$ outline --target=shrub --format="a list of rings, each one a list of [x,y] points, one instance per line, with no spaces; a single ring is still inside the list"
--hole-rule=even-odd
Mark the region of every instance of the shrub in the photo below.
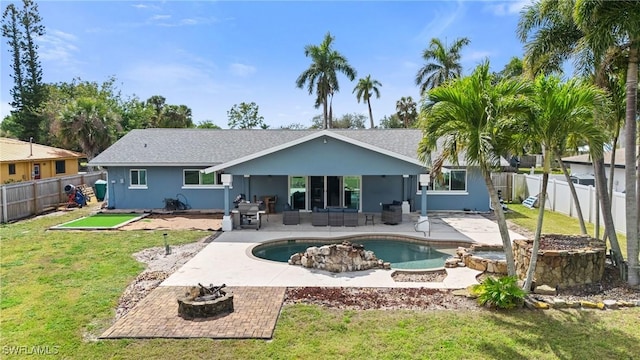
[[[507,276],[498,279],[491,277],[486,278],[482,283],[474,286],[473,291],[477,296],[478,303],[481,305],[503,309],[510,309],[522,304],[526,294],[524,290],[518,286],[516,276]]]

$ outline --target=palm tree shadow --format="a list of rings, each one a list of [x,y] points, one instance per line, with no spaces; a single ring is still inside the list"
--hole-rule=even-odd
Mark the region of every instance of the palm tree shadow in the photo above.
[[[509,313],[497,313],[487,320],[497,327],[508,330],[514,343],[520,344],[526,349],[539,349],[543,352],[550,354],[552,358],[565,359],[633,359],[640,353],[640,337],[632,336],[616,329],[604,329],[602,322],[602,317],[612,315],[595,310],[551,310],[549,311],[525,311]],[[487,340],[480,343],[481,347],[489,358],[504,359],[519,359],[536,357],[533,353],[520,353],[507,343],[498,343]]]

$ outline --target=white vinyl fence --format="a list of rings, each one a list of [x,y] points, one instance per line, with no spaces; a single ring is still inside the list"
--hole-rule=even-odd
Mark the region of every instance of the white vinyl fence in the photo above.
[[[85,185],[93,187],[97,179],[106,179],[106,172],[102,171],[83,174],[32,181],[27,181],[3,185],[0,188],[0,222],[4,223],[38,214],[51,209],[56,208],[61,204],[68,202],[68,197],[63,188],[69,184],[74,186]]]
[[[546,209],[577,218],[576,210],[573,201],[568,183],[564,180],[550,178],[547,191]],[[515,199],[523,199],[529,196],[540,195],[542,188],[542,175],[511,174],[513,177],[512,197]],[[574,184],[582,211],[584,220],[591,223],[596,223],[597,211],[596,191],[594,187],[580,184]],[[612,198],[612,214],[615,228],[617,232],[626,233],[625,193],[614,192]],[[601,213],[600,215],[600,223],[603,224]]]

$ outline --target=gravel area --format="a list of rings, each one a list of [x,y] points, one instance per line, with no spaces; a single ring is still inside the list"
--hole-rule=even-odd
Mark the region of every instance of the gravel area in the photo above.
[[[133,254],[136,260],[147,264],[147,268],[133,280],[125,290],[119,300],[118,306],[116,309],[116,320],[127,314],[134,306],[163,281],[188,261],[207,245],[207,244],[220,233],[215,233],[198,242],[170,247],[171,252],[168,256],[164,247],[157,247],[149,248]]]

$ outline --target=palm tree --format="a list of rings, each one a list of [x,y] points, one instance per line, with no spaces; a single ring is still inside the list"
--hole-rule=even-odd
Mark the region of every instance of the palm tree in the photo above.
[[[577,0],[573,12],[573,17],[577,26],[584,34],[581,44],[591,52],[596,60],[602,59],[606,62],[606,56],[616,51],[625,55],[627,62],[625,135],[624,143],[625,151],[625,199],[627,250],[629,267],[628,280],[629,285],[635,286],[640,284],[640,269],[639,265],[640,245],[639,203],[638,188],[640,180],[635,171],[640,164],[640,158],[636,158],[637,150],[637,105],[638,77],[640,54],[640,2],[634,1]]]
[[[469,77],[457,79],[428,91],[428,98],[433,102],[420,113],[420,123],[424,136],[419,146],[418,155],[428,164],[433,151],[437,149],[442,153],[433,163],[431,174],[438,174],[445,159],[456,164],[462,152],[467,166],[475,166],[479,168],[485,181],[496,216],[506,256],[509,275],[515,275],[515,266],[510,237],[504,213],[500,204],[497,192],[491,179],[491,172],[500,166],[500,154],[512,147],[511,131],[512,122],[504,119],[514,119],[524,115],[527,108],[527,103],[524,97],[529,91],[530,87],[526,81],[516,78],[503,80],[493,85],[488,60],[477,67]]]
[[[339,86],[336,73],[341,72],[351,81],[356,77],[356,70],[350,66],[346,58],[341,54],[332,48],[334,38],[328,32],[320,45],[307,45],[304,50],[305,56],[311,58],[312,64],[296,79],[296,86],[303,89],[306,83],[309,94],[313,94],[315,92],[317,96],[315,104],[316,107],[323,106],[324,128],[329,128],[328,118],[329,120],[328,108],[330,96],[339,91]]]
[[[462,47],[470,43],[468,38],[465,37],[456,39],[452,45],[448,48],[437,38],[432,39],[428,48],[423,51],[422,57],[426,63],[418,72],[415,79],[415,83],[420,87],[421,94],[442,84],[448,80],[459,77],[462,72],[462,67],[460,63],[460,51]]]
[[[119,123],[119,118],[116,112],[112,110],[106,102],[99,98],[81,97],[68,104],[62,112],[61,117],[60,134],[66,141],[77,143],[82,151],[87,157],[90,160],[107,148],[116,140],[116,135],[120,128]]]
[[[592,151],[602,151],[602,146],[604,139],[600,128],[596,126],[593,120],[594,114],[594,105],[598,103],[603,104],[604,94],[595,87],[573,79],[563,84],[557,76],[538,76],[534,83],[530,117],[522,132],[525,136],[541,144],[545,152],[543,156],[543,170],[542,189],[539,200],[540,205],[533,245],[531,259],[523,287],[527,292],[531,286],[536,265],[545,210],[548,181],[551,168],[551,160],[554,156],[562,164],[561,156],[566,152],[567,138],[580,139],[589,143]],[[566,170],[565,175],[574,195],[574,201],[584,234],[586,232],[582,214],[575,190]]]
[[[409,128],[413,126],[417,117],[417,105],[414,101],[411,96],[403,97],[396,102],[396,114],[402,121],[404,128]]]
[[[367,75],[367,77],[359,79],[359,80],[352,93],[356,93],[356,97],[358,102],[362,99],[367,103],[368,107],[370,122],[370,128],[373,129],[374,127],[374,123],[371,106],[370,99],[373,94],[375,94],[376,98],[380,98],[380,93],[378,87],[383,86],[380,82],[374,79],[371,79],[371,75]]]
[[[579,60],[579,65],[584,72],[595,73],[596,85],[605,87],[607,70],[613,62],[622,58],[627,66],[626,92],[627,96],[626,107],[625,143],[626,159],[626,201],[627,251],[629,259],[629,267],[634,270],[629,273],[628,284],[637,285],[640,281],[640,275],[638,271],[639,239],[638,211],[640,199],[635,191],[640,184],[640,178],[634,173],[640,162],[636,157],[636,140],[637,128],[636,121],[638,62],[640,50],[640,2],[633,1],[573,0],[562,1],[552,0],[542,0],[524,9],[518,28],[518,33],[525,46],[527,59],[531,59],[533,63],[544,63],[544,59],[553,59],[546,63],[558,68],[562,61],[574,56]],[[593,158],[597,189],[608,237],[612,244],[617,241],[610,209],[610,199],[607,192],[603,157]]]

